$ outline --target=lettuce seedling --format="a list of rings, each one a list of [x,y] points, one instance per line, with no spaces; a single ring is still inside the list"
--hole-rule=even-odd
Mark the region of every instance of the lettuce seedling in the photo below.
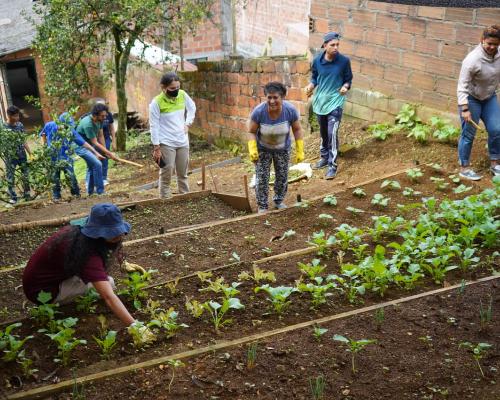
[[[93,288],[88,289],[84,296],[78,296],[75,300],[76,308],[78,311],[82,311],[84,313],[95,313],[97,307],[97,303],[100,297],[96,290],[92,287]]]
[[[444,178],[431,177],[430,180],[436,185],[436,189],[442,191],[446,190],[448,188],[449,184],[448,182],[445,182]]]
[[[138,310],[142,308],[141,299],[147,298],[147,293],[145,289],[148,285],[147,281],[150,279],[146,275],[138,272],[134,272],[129,274],[127,278],[121,281],[126,285],[126,289],[119,292],[120,295],[124,295],[131,299],[133,302],[134,307]],[[149,271],[153,272],[152,270]]]
[[[300,283],[298,284],[297,289],[301,292],[310,292],[312,297],[311,306],[314,310],[326,302],[328,297],[334,294],[328,291],[335,286],[334,283],[330,282],[326,284],[323,284],[324,279],[318,276],[313,279],[314,283],[306,283],[308,284]]]
[[[57,344],[58,348],[58,354],[59,358],[54,359],[55,362],[61,362],[65,366],[67,366],[70,360],[70,354],[78,345],[87,344],[87,341],[82,339],[77,339],[74,337],[75,329],[72,328],[78,320],[75,318],[68,318],[64,320],[60,330],[56,333],[47,333],[46,335],[50,337]]]
[[[323,213],[319,215],[318,218],[321,224],[322,225],[326,227],[327,226],[333,221],[333,215]]]
[[[208,311],[211,317],[216,333],[220,333],[220,328],[231,323],[232,323],[232,319],[224,319],[225,314],[231,309],[240,309],[244,308],[239,299],[235,298],[224,298],[221,304],[215,301],[210,300],[204,303],[203,304],[204,309]]]
[[[337,204],[337,198],[333,195],[328,195],[323,199],[323,203],[332,206],[336,206]]]
[[[370,203],[376,206],[384,207],[384,208],[388,206],[390,199],[389,197],[385,197],[385,196],[379,193],[375,193]]]
[[[364,232],[362,230],[356,227],[351,226],[348,224],[342,224],[336,228],[337,232],[335,236],[337,240],[340,244],[341,250],[346,250],[353,244],[357,244],[361,243],[361,236]]]
[[[313,329],[313,336],[317,339],[315,340],[320,341],[321,336],[323,336],[327,331],[328,333],[328,329],[324,328],[322,328],[319,326],[314,326]]]
[[[173,281],[167,282],[165,285],[169,290],[171,294],[171,295],[175,296],[178,292],[178,291],[177,287],[180,279],[180,277],[176,277]]]
[[[59,305],[58,303],[51,303],[50,301],[52,297],[51,293],[42,291],[37,295],[37,300],[40,304],[29,309],[29,314],[35,321],[39,326],[44,327],[48,325],[50,321],[54,321],[55,315],[61,313],[58,311]]]
[[[400,190],[401,188],[401,186],[399,182],[395,180],[387,180],[387,179],[383,181],[380,187],[382,188],[380,189],[395,190]]]
[[[322,229],[320,232],[314,232],[311,239],[306,243],[317,247],[317,256],[327,256],[329,252],[329,248],[337,242],[335,236],[331,236],[326,237],[325,233]]]
[[[199,279],[201,283],[209,282],[211,277],[213,276],[213,273],[209,271],[197,271],[196,274]]]
[[[423,174],[420,168],[411,168],[407,170],[406,169],[406,173],[409,178],[414,182],[418,182],[419,180],[423,175]]]
[[[147,327],[154,326],[165,330],[167,339],[173,337],[180,329],[184,328],[188,328],[189,326],[183,323],[177,323],[178,313],[171,307],[167,312],[159,312],[150,322]]]
[[[275,282],[276,278],[274,272],[270,271],[266,271],[262,269],[255,265],[253,267],[253,274],[251,274],[246,271],[241,272],[238,276],[239,281],[240,280],[252,280],[258,284],[261,281],[266,281]]]
[[[480,371],[482,376],[485,377],[484,373],[480,364],[480,361],[484,356],[489,349],[493,347],[491,344],[487,343],[479,343],[475,345],[469,342],[463,342],[459,344],[459,348],[464,348],[468,349],[472,351],[473,358],[474,358]]]
[[[376,343],[376,340],[372,339],[363,339],[357,340],[350,339],[341,335],[335,334],[332,339],[346,344],[349,346],[345,351],[351,352],[352,371],[354,375],[356,373],[355,364],[355,355],[362,350],[368,345]]]
[[[326,267],[326,265],[322,265],[320,264],[321,260],[317,259],[313,259],[311,263],[303,264],[305,263],[298,262],[298,267],[301,272],[308,276],[309,279],[313,280],[323,272]]]
[[[346,207],[346,210],[354,214],[360,214],[365,212],[364,210],[350,206]]]
[[[468,191],[472,190],[472,186],[466,186],[462,184],[459,185],[459,186],[453,189],[453,191],[455,194],[459,194],[468,192]]]
[[[422,194],[422,192],[414,190],[413,188],[409,187],[405,187],[402,193],[402,195],[406,197],[410,197],[414,196],[414,197],[418,196]]]
[[[282,315],[286,308],[291,304],[291,300],[288,299],[292,293],[297,292],[297,288],[293,287],[280,286],[278,287],[270,287],[269,284],[266,284],[261,286],[254,289],[255,293],[257,293],[262,290],[266,292],[270,296],[266,299],[271,302],[273,307],[275,311],[278,315]]]
[[[359,198],[366,197],[366,193],[364,189],[362,188],[355,188],[353,192],[352,193],[354,196]]]
[[[101,350],[101,356],[106,359],[109,359],[111,352],[116,345],[117,344],[116,339],[117,332],[113,330],[110,330],[100,337],[93,336],[93,338],[96,342]]]
[[[200,318],[205,310],[203,306],[203,303],[201,303],[196,300],[192,300],[187,297],[186,298],[185,306],[187,311],[195,318]]]

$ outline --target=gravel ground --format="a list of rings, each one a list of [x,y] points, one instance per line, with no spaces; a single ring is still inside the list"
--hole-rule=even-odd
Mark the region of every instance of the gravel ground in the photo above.
[[[484,8],[482,7],[500,8],[500,0],[398,0],[386,0],[380,2],[400,4],[413,5],[425,6],[446,7],[473,8]]]

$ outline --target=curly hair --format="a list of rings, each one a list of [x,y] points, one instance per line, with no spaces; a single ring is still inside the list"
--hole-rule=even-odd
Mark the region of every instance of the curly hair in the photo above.
[[[492,25],[484,30],[481,37],[482,40],[490,38],[495,38],[500,40],[500,25]]]
[[[59,235],[52,243],[49,250],[49,254],[54,251],[65,241],[64,269],[66,277],[79,276],[91,256],[98,255],[103,261],[106,271],[110,268],[115,258],[121,266],[124,259],[122,243],[110,243],[102,238],[96,239],[90,238],[82,234],[80,226],[71,226]]]

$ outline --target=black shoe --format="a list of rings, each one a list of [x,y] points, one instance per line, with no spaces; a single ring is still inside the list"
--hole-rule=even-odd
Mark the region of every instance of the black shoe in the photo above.
[[[327,171],[325,175],[325,179],[328,180],[334,179],[337,173],[337,171],[336,167],[332,166],[330,166]]]
[[[328,160],[322,158],[314,165],[313,169],[321,169],[327,166],[328,164]]]

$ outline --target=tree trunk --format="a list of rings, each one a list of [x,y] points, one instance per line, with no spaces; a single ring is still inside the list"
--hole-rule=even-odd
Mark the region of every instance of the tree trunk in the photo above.
[[[182,31],[179,35],[179,45],[180,49],[181,67],[181,71],[184,71],[184,57],[183,40],[183,35]]]
[[[118,152],[126,150],[126,134],[127,128],[126,124],[127,120],[127,100],[125,88],[126,72],[126,67],[129,59],[125,60],[128,56],[121,43],[121,39],[120,34],[117,30],[113,30],[113,36],[115,41],[114,58],[115,82],[115,87],[117,99],[118,111],[118,127],[116,133],[116,144]],[[125,71],[123,68],[123,64],[125,64]]]

